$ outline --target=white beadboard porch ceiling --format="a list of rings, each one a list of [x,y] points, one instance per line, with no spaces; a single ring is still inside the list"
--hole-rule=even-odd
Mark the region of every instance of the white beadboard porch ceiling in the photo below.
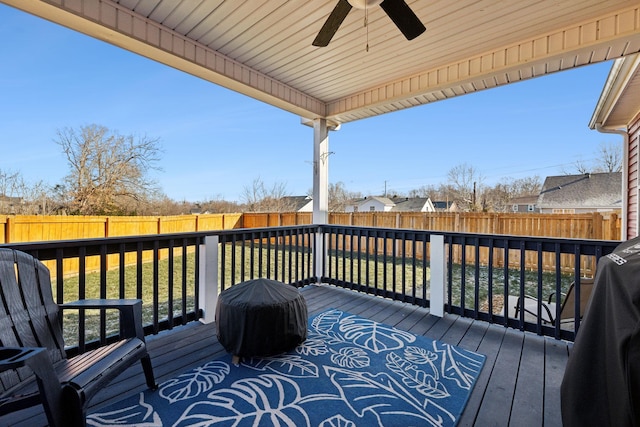
[[[7,4],[258,99],[308,119],[325,118],[332,124],[344,123],[587,64],[616,58],[640,51],[640,1],[631,0],[407,0],[408,4],[428,29],[417,38],[408,42],[379,6],[368,9],[368,28],[363,27],[365,11],[353,8],[327,47],[314,47],[311,43],[338,0],[0,0]]]

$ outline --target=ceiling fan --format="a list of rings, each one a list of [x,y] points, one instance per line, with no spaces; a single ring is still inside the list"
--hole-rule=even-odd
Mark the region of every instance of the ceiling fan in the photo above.
[[[404,0],[338,0],[338,2],[319,32],[312,44],[319,47],[323,47],[327,46],[352,7],[363,9],[379,5],[386,13],[408,40],[412,40],[424,32],[426,28],[407,4]]]

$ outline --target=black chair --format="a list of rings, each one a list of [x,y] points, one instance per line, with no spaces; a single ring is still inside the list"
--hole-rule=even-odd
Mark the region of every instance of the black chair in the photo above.
[[[157,388],[150,359],[146,347],[142,325],[142,300],[83,300],[59,306],[53,301],[49,269],[38,260],[23,252],[0,247],[0,416],[19,410],[42,404],[50,426],[84,426],[86,422],[86,410],[92,397],[114,378],[137,361],[141,361],[148,388]],[[117,309],[120,313],[120,336],[118,341],[70,358],[66,355],[59,310],[68,308],[79,309]]]

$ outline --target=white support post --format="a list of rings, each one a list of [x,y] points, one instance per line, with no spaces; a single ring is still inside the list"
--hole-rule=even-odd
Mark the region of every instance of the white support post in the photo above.
[[[328,186],[329,154],[329,143],[327,122],[326,119],[315,119],[313,122],[314,135],[313,168],[313,224],[328,224]],[[322,269],[326,255],[324,241],[320,232],[316,234],[314,249],[314,274],[318,281],[322,275]]]
[[[329,146],[328,129],[326,119],[315,119],[313,122],[314,135],[313,150],[313,224],[328,224],[328,180],[329,158]]]
[[[199,319],[202,323],[206,324],[214,322],[215,318],[215,312],[219,293],[218,280],[218,252],[219,236],[206,236],[204,245],[201,247],[200,256],[199,305],[203,312],[203,317]]]
[[[430,314],[439,317],[444,317],[444,310],[446,290],[446,263],[444,237],[443,235],[430,235]]]

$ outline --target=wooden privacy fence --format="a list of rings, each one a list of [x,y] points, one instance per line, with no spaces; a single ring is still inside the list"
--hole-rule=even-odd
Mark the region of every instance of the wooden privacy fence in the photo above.
[[[619,213],[553,214],[493,213],[478,213],[470,212],[452,213],[446,212],[430,213],[408,212],[358,212],[354,213],[330,213],[329,224],[369,227],[398,228],[437,231],[443,231],[479,234],[493,234],[541,237],[555,237],[606,240],[619,240],[621,236],[621,222]]]
[[[110,237],[204,231],[243,228],[260,228],[311,224],[312,213],[283,213],[247,213],[159,216],[114,217],[104,216],[0,216],[0,243],[11,243]],[[352,213],[329,213],[329,223],[335,225],[398,229],[406,229],[483,234],[606,240],[619,240],[621,235],[621,222],[618,213],[560,214],[486,213],[461,213],[377,212],[356,212]],[[478,254],[471,250],[466,255],[468,261],[489,262],[489,249],[481,248]],[[413,245],[398,240],[395,250],[408,256],[413,255]],[[134,257],[141,256],[148,261],[152,261],[152,251],[146,251],[141,254],[127,254],[126,263],[134,263]],[[537,268],[537,256],[532,253],[526,253],[524,265],[532,269]],[[575,264],[572,257],[563,255],[561,261],[563,269],[572,270]],[[86,259],[88,271],[99,268],[99,257],[91,257]],[[584,260],[584,271],[593,271],[592,260]],[[108,265],[118,265],[119,261],[114,255],[108,255]],[[454,262],[462,256],[460,247],[456,247],[453,252]],[[556,265],[556,259],[544,259],[543,265]],[[496,251],[493,255],[494,262],[499,262],[503,255]],[[77,265],[64,265],[66,271],[77,271]],[[388,242],[378,250],[391,251]],[[160,251],[160,257],[166,257],[167,249]],[[337,249],[351,249],[350,245],[344,248],[339,245]],[[175,254],[179,255],[182,249],[177,247]],[[49,265],[50,270],[55,271],[55,265]],[[510,255],[509,260],[519,259]],[[78,262],[68,259],[69,264]],[[352,244],[349,240],[346,245]]]
[[[226,214],[185,215],[175,216],[8,216],[0,217],[0,243],[35,242],[61,240],[77,240],[91,238],[98,238],[190,232],[242,228],[242,213]],[[140,255],[133,253],[126,253],[124,262],[128,265],[134,263],[139,255],[145,263],[153,260],[153,251],[143,251]],[[98,255],[85,258],[86,271],[98,271],[101,264]],[[64,260],[64,272],[78,272],[78,260],[73,258]],[[119,266],[119,254],[107,255],[107,266]],[[54,261],[49,261],[45,263],[54,275],[56,268]],[[159,258],[167,258],[168,249],[159,250]],[[181,255],[182,247],[174,249],[174,255]]]
[[[617,212],[576,214],[487,213],[464,212],[456,213],[443,212],[435,213],[405,212],[355,212],[353,213],[329,213],[329,223],[333,225],[396,229],[405,229],[499,235],[606,240],[621,240],[621,218]],[[394,254],[422,257],[422,246],[399,239],[395,244],[388,240],[376,246],[370,241],[368,246],[363,243],[366,238],[352,236],[348,239],[335,242],[334,248],[338,250],[359,250],[365,247],[378,247],[378,253]],[[250,224],[255,227],[286,226],[306,224],[310,221],[310,214],[244,213],[243,218],[246,228]],[[479,248],[477,254],[472,240],[467,247],[455,246],[452,250],[452,262],[459,263],[464,256],[465,261],[487,265],[491,259],[494,266],[503,266],[506,254],[500,249]],[[539,267],[538,255],[533,251],[524,252],[524,260],[518,250],[510,249],[508,256],[510,267],[517,268],[523,265],[526,269],[535,270]],[[542,269],[552,271],[559,261],[562,271],[570,272],[575,269],[576,262],[573,256],[563,253],[557,261],[552,253],[545,253],[542,257]],[[595,259],[591,257],[582,257],[579,262],[583,274],[591,276],[595,270]]]

